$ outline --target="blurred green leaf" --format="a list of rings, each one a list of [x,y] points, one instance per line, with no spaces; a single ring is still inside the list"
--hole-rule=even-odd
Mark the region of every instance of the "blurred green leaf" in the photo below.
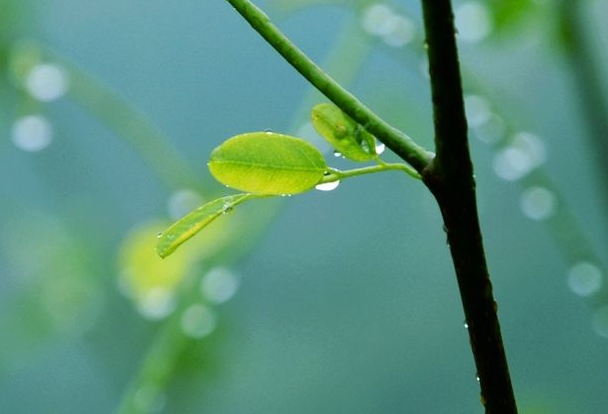
[[[218,181],[230,187],[243,191],[266,195],[275,195],[294,194],[308,191],[321,181],[327,168],[323,155],[317,148],[303,140],[286,135],[268,132],[255,132],[236,136],[226,141],[212,152],[209,167],[212,174]]]
[[[223,214],[226,214],[236,206],[254,195],[248,194],[238,194],[223,197],[210,202],[194,210],[176,222],[164,232],[159,234],[156,250],[160,257],[165,258],[173,252],[182,244]]]
[[[319,134],[335,148],[335,150],[351,160],[361,162],[369,161],[377,158],[375,151],[375,138],[360,125],[353,120],[335,105],[328,103],[323,103],[315,106],[312,110],[311,117],[313,125]]]
[[[538,3],[531,0],[514,0],[510,1],[496,0],[492,0],[487,3],[490,10],[494,18],[494,23],[497,33],[508,32],[518,27],[518,26],[525,18],[531,14],[538,5]]]

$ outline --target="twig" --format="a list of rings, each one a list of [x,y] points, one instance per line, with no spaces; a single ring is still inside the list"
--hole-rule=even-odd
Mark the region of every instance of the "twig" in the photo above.
[[[261,36],[292,66],[313,85],[352,118],[364,127],[404,160],[420,172],[427,166],[431,158],[428,152],[421,147],[405,134],[387,123],[341,86],[319,67],[290,41],[270,20],[267,15],[259,9],[248,0],[225,0],[230,3]]]
[[[429,168],[423,172],[423,179],[438,201],[442,214],[461,295],[471,344],[481,388],[481,400],[488,414],[516,414],[517,410],[499,325],[491,283],[487,267],[476,205],[473,169],[468,146],[467,131],[451,4],[449,0],[422,0],[429,61],[435,125],[435,139],[437,155]]]

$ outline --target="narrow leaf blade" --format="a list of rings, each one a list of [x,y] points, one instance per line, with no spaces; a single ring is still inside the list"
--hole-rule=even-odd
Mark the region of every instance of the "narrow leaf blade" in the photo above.
[[[377,158],[375,150],[375,138],[336,106],[329,103],[317,104],[312,110],[311,117],[313,126],[322,137],[334,147],[334,149],[347,158],[359,162],[365,162]]]
[[[212,201],[192,211],[177,221],[165,231],[159,234],[156,249],[158,255],[163,259],[175,251],[178,247],[220,216],[232,210],[235,206],[252,197],[252,194],[237,194],[220,198]]]
[[[327,168],[324,157],[317,148],[305,141],[291,136],[269,132],[255,132],[236,136],[229,139],[213,151],[208,165],[211,173],[219,181],[228,186],[239,190],[257,194],[272,195],[294,194],[308,191],[321,181]]]

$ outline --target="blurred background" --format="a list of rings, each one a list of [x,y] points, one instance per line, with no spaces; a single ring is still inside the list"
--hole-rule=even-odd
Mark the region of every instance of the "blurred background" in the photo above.
[[[155,256],[156,234],[187,212],[227,191],[210,179],[206,164],[210,151],[233,134],[269,129],[301,136],[321,146],[334,168],[354,167],[333,155],[308,124],[308,109],[325,99],[314,92],[224,1],[92,0],[0,0],[0,413],[396,413],[479,413],[483,411],[457,287],[437,207],[422,184],[396,172],[350,179],[331,192],[316,191],[277,202],[265,200],[243,206],[219,220],[165,261]],[[601,413],[608,409],[608,300],[606,280],[608,185],[608,75],[608,3],[601,1],[516,0],[458,0],[454,2],[483,232],[513,380],[522,414]],[[379,114],[432,150],[432,120],[419,1],[259,0],[261,6],[296,43]]]

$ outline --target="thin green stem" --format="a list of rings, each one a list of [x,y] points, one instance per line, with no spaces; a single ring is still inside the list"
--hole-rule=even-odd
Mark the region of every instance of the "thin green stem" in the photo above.
[[[321,183],[327,183],[345,179],[357,176],[376,173],[386,171],[402,171],[414,178],[421,179],[420,175],[408,165],[399,163],[385,163],[383,162],[377,165],[348,170],[345,171],[332,168],[329,169],[330,174],[325,176]]]
[[[164,405],[165,389],[174,374],[179,356],[186,350],[193,340],[185,335],[181,327],[181,318],[185,309],[195,303],[200,303],[200,298],[197,289],[192,289],[195,280],[191,277],[183,281],[180,287],[178,308],[174,312],[163,324],[156,335],[152,344],[146,352],[141,366],[126,388],[119,406],[115,409],[114,414],[146,414],[157,412]]]
[[[261,36],[290,64],[303,76],[323,94],[358,123],[375,136],[388,147],[417,170],[421,172],[428,166],[432,157],[427,151],[402,132],[388,124],[329,76],[298,48],[270,21],[269,17],[248,0],[226,0],[236,9]]]
[[[481,399],[487,414],[516,414],[517,410],[497,314],[497,306],[493,296],[492,287],[487,266],[477,210],[473,167],[469,151],[466,122],[452,8],[450,0],[422,0],[430,72],[437,156],[430,167],[424,171],[423,179],[436,198],[441,210],[456,274],[481,390]]]

